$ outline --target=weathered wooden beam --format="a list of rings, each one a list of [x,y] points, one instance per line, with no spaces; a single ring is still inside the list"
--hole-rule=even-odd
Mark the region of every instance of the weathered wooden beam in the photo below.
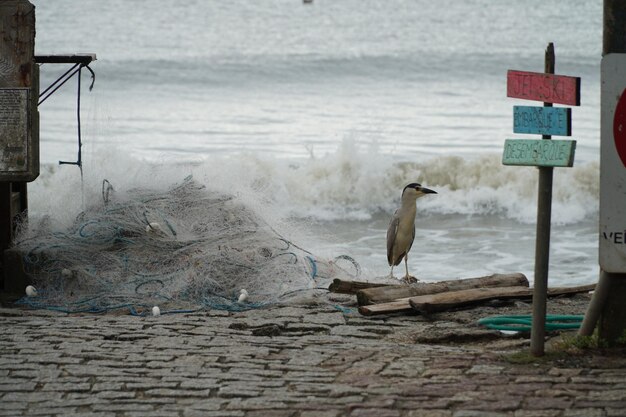
[[[452,292],[421,296],[404,298],[385,303],[362,306],[359,307],[359,312],[365,316],[373,315],[405,312],[413,310],[410,300],[417,298],[419,302],[420,297],[426,297],[445,296],[454,292]],[[548,296],[553,297],[563,295],[571,295],[579,293],[586,293],[595,290],[595,284],[572,287],[556,287],[548,290]],[[518,288],[520,292],[514,297],[507,297],[505,296],[489,298],[485,300],[478,300],[473,303],[485,301],[492,299],[513,298],[523,299],[532,298],[533,290],[525,287],[513,287]],[[497,290],[501,288],[491,288]]]
[[[356,294],[359,305],[367,305],[380,303],[384,303],[403,298],[474,288],[497,287],[529,286],[528,280],[524,274],[518,273],[510,274],[494,274],[482,277],[474,278],[451,280],[429,283],[419,283],[410,285],[399,285],[368,288],[359,290]]]
[[[367,282],[361,281],[353,281],[337,279],[334,279],[332,283],[330,284],[329,289],[330,292],[348,294],[356,294],[358,291],[369,288],[392,286],[390,287],[401,286],[399,285]]]
[[[409,303],[413,309],[424,314],[448,310],[455,308],[462,307],[496,299],[517,299],[532,298],[534,289],[523,287],[504,287],[502,288],[480,288],[414,297],[409,299]],[[595,284],[578,287],[564,287],[548,289],[548,296],[557,296],[591,291],[595,288]]]

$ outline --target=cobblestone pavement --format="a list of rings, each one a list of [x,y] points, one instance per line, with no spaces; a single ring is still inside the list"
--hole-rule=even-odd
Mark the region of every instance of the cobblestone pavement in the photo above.
[[[558,417],[626,416],[626,358],[622,355],[595,353],[572,358],[564,357],[523,365],[512,364],[506,355],[526,347],[527,340],[503,338],[495,332],[483,330],[461,316],[439,314],[436,319],[413,316],[362,317],[355,312],[340,311],[329,303],[273,307],[268,309],[236,313],[216,311],[146,317],[123,315],[95,315],[73,316],[43,311],[0,308],[0,416],[149,416],[334,417],[339,416],[362,417]]]

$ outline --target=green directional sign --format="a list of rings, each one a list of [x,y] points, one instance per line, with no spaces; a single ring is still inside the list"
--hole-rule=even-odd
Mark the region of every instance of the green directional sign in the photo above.
[[[526,166],[565,167],[573,167],[576,140],[553,140],[541,139],[537,140],[527,139],[506,139],[504,149],[502,160],[503,165]]]

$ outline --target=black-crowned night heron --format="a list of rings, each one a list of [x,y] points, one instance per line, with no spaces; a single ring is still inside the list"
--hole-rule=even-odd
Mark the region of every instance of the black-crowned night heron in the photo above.
[[[388,262],[391,267],[391,277],[393,277],[393,267],[399,265],[403,258],[405,262],[406,274],[403,278],[405,282],[409,283],[418,281],[414,277],[410,276],[408,271],[407,256],[412,246],[415,234],[416,199],[427,194],[438,194],[434,191],[424,187],[417,183],[410,183],[403,189],[400,208],[396,210],[390,222],[387,233],[387,254]]]

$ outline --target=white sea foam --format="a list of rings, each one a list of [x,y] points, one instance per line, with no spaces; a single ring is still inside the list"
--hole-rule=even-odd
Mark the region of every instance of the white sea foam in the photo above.
[[[165,188],[191,174],[198,180],[216,190],[240,193],[263,202],[282,217],[308,217],[319,220],[366,220],[379,213],[391,213],[397,206],[402,188],[409,182],[419,182],[436,190],[439,194],[419,200],[420,211],[428,214],[493,215],[531,224],[536,216],[537,169],[530,167],[508,167],[501,164],[499,155],[495,154],[469,159],[442,156],[415,162],[399,162],[390,156],[377,153],[377,145],[359,146],[352,140],[345,140],[334,153],[302,160],[287,160],[249,154],[210,157],[201,162],[186,164],[153,164],[140,161],[121,153],[106,151],[97,155],[84,166],[84,184],[81,184],[78,168],[69,166],[48,167],[31,187],[32,214],[45,212],[61,220],[74,217],[83,207],[77,191],[82,190],[84,200],[101,198],[103,180],[107,179],[116,190],[131,190],[135,188]],[[553,217],[556,224],[570,224],[592,219],[598,212],[598,164],[590,161],[574,167],[555,170],[553,193]],[[49,207],[64,207],[50,213]]]

